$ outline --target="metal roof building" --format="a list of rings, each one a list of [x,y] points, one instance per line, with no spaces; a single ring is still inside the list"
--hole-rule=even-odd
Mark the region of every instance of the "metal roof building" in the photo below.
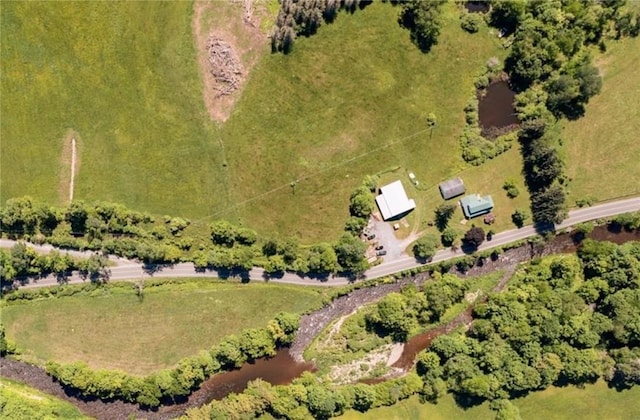
[[[414,209],[416,205],[414,200],[408,198],[406,193],[400,180],[384,186],[380,188],[381,194],[376,197],[376,202],[385,221],[405,214]]]
[[[448,180],[439,184],[439,189],[442,196],[445,200],[452,198],[465,193],[465,189],[464,182],[460,177]]]
[[[478,194],[474,194],[463,197],[460,201],[464,215],[468,218],[472,218],[484,214],[489,213],[493,209],[494,205],[493,201],[491,196],[489,195],[482,197]]]

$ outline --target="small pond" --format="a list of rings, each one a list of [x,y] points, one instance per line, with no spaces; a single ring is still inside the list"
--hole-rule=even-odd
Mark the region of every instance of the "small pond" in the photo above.
[[[482,1],[468,1],[464,3],[464,6],[468,12],[475,13],[485,13],[489,11],[490,10],[490,6],[488,2]]]
[[[515,97],[515,93],[510,87],[507,81],[500,80],[492,83],[486,90],[479,94],[479,102],[478,111],[479,123],[484,137],[494,137],[508,131],[519,123],[513,104]]]

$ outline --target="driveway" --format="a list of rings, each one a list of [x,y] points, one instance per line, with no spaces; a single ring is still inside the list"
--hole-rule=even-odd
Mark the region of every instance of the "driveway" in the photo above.
[[[403,241],[396,238],[394,229],[393,228],[393,222],[384,222],[378,213],[374,213],[371,219],[369,231],[377,236],[372,242],[377,242],[384,247],[383,249],[387,251],[387,255],[381,257],[383,262],[394,261],[406,255],[403,251],[406,246]]]

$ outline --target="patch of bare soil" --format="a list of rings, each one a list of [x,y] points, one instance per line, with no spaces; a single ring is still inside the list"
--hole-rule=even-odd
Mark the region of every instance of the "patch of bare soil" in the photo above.
[[[62,139],[63,144],[60,160],[60,178],[58,192],[59,200],[64,203],[70,202],[73,198],[74,180],[78,173],[80,164],[79,155],[80,136],[73,130],[69,130]]]
[[[396,369],[391,367],[399,358],[402,353],[403,343],[396,343],[394,344],[388,344],[373,351],[361,358],[342,365],[333,366],[327,377],[336,384],[343,384],[357,382],[364,378],[369,376],[376,370],[383,372],[385,376],[397,374]]]
[[[195,1],[192,28],[194,36],[200,73],[203,80],[203,98],[211,119],[220,122],[226,121],[230,115],[236,102],[239,98],[250,71],[257,63],[260,57],[268,51],[269,40],[268,35],[260,29],[261,20],[267,18],[266,4],[254,0],[245,0],[241,1]]]

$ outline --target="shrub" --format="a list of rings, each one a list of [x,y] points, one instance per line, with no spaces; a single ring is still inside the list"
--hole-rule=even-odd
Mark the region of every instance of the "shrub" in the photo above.
[[[482,24],[483,19],[481,15],[477,13],[466,13],[461,16],[461,20],[460,24],[461,28],[470,33],[476,33],[480,28],[481,22]]]
[[[521,228],[529,217],[529,213],[525,210],[521,209],[516,209],[512,215],[512,220],[515,225],[519,228]]]
[[[505,181],[503,185],[503,189],[507,192],[507,196],[512,199],[517,197],[519,194],[519,190],[515,184],[515,180],[509,179]]]

